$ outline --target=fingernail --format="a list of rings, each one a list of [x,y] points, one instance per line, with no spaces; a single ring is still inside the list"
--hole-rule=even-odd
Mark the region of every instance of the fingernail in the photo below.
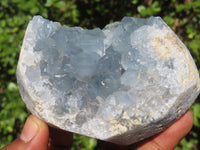
[[[20,136],[21,140],[22,140],[26,143],[30,141],[35,137],[37,133],[39,128],[38,125],[35,120],[31,117],[29,117],[26,122],[24,127]]]

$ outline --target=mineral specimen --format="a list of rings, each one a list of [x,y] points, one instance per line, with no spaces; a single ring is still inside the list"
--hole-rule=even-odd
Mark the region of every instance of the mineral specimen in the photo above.
[[[128,17],[124,17],[121,22],[115,22],[106,26],[102,31],[98,28],[89,30],[78,27],[71,28],[66,26],[62,26],[57,22],[48,21],[40,16],[35,16],[29,23],[24,39],[17,69],[17,76],[20,92],[24,101],[31,112],[45,121],[62,129],[95,138],[123,145],[127,145],[141,140],[151,136],[163,130],[181,116],[192,104],[199,93],[200,87],[200,83],[198,71],[188,50],[175,34],[160,17],[151,17],[148,19],[143,19]]]

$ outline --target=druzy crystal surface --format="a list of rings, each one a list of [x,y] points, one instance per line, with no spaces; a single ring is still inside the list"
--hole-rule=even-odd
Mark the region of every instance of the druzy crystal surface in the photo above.
[[[192,104],[199,93],[200,86],[199,75],[194,62],[188,50],[175,34],[160,17],[151,17],[147,19],[124,17],[121,22],[115,22],[106,26],[103,30],[98,28],[89,30],[78,27],[71,28],[66,26],[61,26],[60,23],[50,21],[39,16],[36,16],[29,22],[24,39],[18,64],[17,76],[20,92],[24,101],[31,112],[45,121],[62,129],[99,139],[104,140],[123,145],[130,144],[139,141],[155,134],[163,130],[181,116]]]

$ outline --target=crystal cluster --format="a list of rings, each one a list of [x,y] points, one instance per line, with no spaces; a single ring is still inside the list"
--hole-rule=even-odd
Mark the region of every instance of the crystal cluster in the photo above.
[[[73,27],[61,26],[60,23],[50,21],[39,16],[35,16],[29,23],[24,39],[17,69],[17,76],[20,92],[24,101],[31,112],[45,121],[62,129],[99,139],[104,140],[123,145],[127,145],[139,141],[155,134],[163,130],[181,116],[192,104],[199,93],[200,87],[199,75],[194,62],[188,50],[175,34],[160,17],[151,17],[147,19],[124,17],[121,22],[115,22],[106,26],[103,30],[98,28],[90,30],[79,27]]]

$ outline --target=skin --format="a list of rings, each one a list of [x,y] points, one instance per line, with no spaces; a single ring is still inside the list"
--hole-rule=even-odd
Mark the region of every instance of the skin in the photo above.
[[[27,119],[21,134],[17,139],[10,144],[0,150],[14,150],[12,149],[19,150],[55,150],[69,150],[71,146],[73,141],[72,136],[73,138],[73,134],[65,131],[51,127],[50,127],[44,122],[38,118],[32,115],[30,115]],[[187,111],[184,115],[169,127],[165,130],[159,134],[143,142],[136,147],[132,145],[133,146],[121,146],[109,143],[104,143],[101,149],[106,150],[114,149],[117,150],[127,150],[131,149],[132,150],[133,148],[137,150],[173,150],[184,136],[191,130],[193,123],[193,116],[191,112],[192,111]]]

